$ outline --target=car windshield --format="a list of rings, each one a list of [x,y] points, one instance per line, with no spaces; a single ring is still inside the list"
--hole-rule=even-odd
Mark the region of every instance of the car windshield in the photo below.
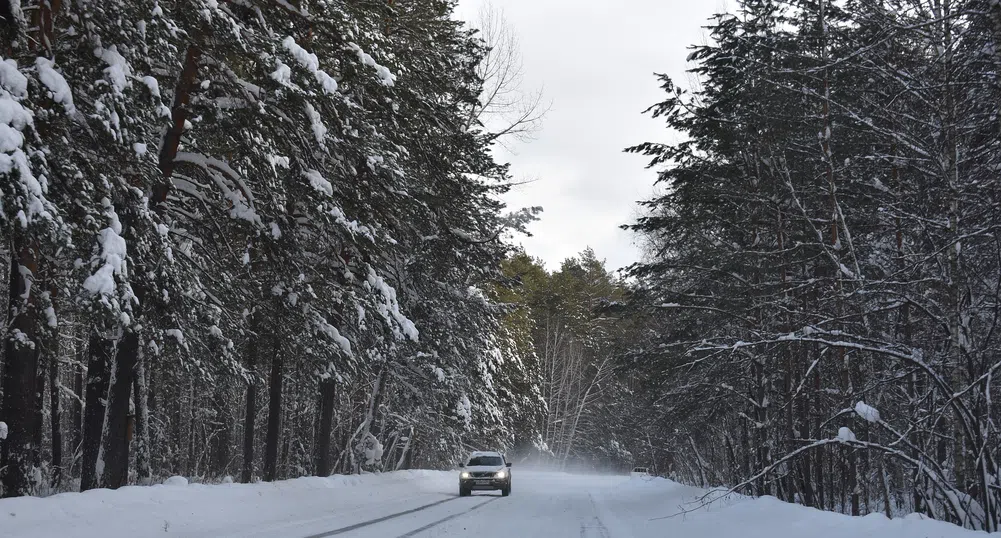
[[[501,457],[497,456],[474,456],[468,462],[467,466],[499,466],[503,464]]]

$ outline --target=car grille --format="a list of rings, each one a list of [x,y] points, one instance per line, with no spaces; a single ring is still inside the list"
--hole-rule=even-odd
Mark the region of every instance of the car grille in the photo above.
[[[485,472],[470,472],[471,477],[476,478],[492,478],[495,476],[495,472],[491,471]]]

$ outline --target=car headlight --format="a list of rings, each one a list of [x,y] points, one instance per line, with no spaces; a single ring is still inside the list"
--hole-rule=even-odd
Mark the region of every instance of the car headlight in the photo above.
[[[507,473],[505,471],[501,471],[495,474],[496,478],[498,478],[502,479],[507,477]]]
[[[468,472],[462,472],[460,475],[461,478],[465,479],[470,478],[470,473]]]

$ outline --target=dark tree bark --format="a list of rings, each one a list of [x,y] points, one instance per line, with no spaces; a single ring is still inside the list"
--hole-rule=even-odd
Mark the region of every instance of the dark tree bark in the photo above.
[[[74,367],[74,393],[76,397],[73,400],[72,411],[72,429],[73,435],[71,455],[72,459],[71,473],[78,473],[77,467],[78,457],[77,451],[82,450],[83,432],[83,421],[84,375],[83,361],[86,353],[80,353],[79,357],[79,361]],[[86,350],[86,346],[79,346],[81,350]]]
[[[172,126],[166,132],[158,159],[163,181],[153,187],[153,195],[150,201],[151,208],[156,209],[158,205],[165,202],[169,191],[177,153],[181,138],[184,132],[184,126],[189,116],[188,105],[190,101],[191,92],[198,74],[199,63],[202,53],[200,46],[195,43],[190,43],[186,51],[182,71],[175,87],[171,113]]]
[[[409,451],[405,455],[404,463],[402,469],[412,469],[414,466],[414,460],[415,454],[418,449],[416,428],[411,433],[409,444]]]
[[[46,347],[41,343],[42,335],[38,334],[39,338],[35,349],[36,353],[36,375],[33,412],[33,419],[35,423],[33,429],[33,444],[34,448],[33,461],[34,466],[40,468],[42,464],[42,452],[44,424],[44,400],[46,384],[47,364],[50,358],[48,352],[42,348]]]
[[[381,435],[380,411],[386,390],[387,378],[389,366],[384,364],[379,373],[372,397],[372,401],[370,411],[370,425],[367,431],[377,438]]]
[[[29,50],[41,52],[50,57],[52,56],[52,51],[55,39],[55,35],[53,22],[55,13],[58,13],[61,7],[61,0],[50,0],[38,2],[31,15],[31,27],[29,30],[32,34],[32,39],[29,39]]]
[[[255,426],[255,419],[257,411],[257,384],[255,380],[251,378],[246,390],[246,403],[244,428],[243,451],[243,465],[242,469],[241,482],[246,483],[250,483],[253,477],[254,463],[254,448]]]
[[[8,312],[14,312],[10,324],[11,336],[5,339],[4,346],[5,365],[2,378],[3,394],[0,410],[0,418],[6,422],[9,428],[7,440],[0,441],[0,483],[3,487],[3,497],[25,496],[32,492],[31,476],[33,464],[37,450],[35,430],[37,423],[35,417],[38,350],[39,343],[36,338],[34,314],[36,297],[31,291],[34,276],[38,270],[36,248],[29,245],[22,245],[11,258],[11,268],[9,279]]]
[[[52,452],[51,457],[52,464],[51,471],[51,484],[55,488],[61,483],[63,471],[63,441],[61,423],[62,418],[60,400],[59,364],[56,352],[59,338],[55,338],[52,343],[53,353],[49,365],[50,411],[51,435]]]
[[[255,453],[256,418],[258,407],[257,397],[258,387],[257,369],[261,352],[259,331],[258,314],[253,314],[250,321],[252,331],[246,347],[248,379],[246,390],[243,449],[243,461],[241,473],[241,482],[249,483],[253,480]]]
[[[151,476],[148,430],[149,416],[147,397],[147,387],[144,361],[141,357],[136,365],[133,380],[133,399],[135,406],[135,414],[136,466],[137,476],[141,484],[145,484]]]
[[[95,329],[90,335],[86,390],[81,476],[81,492],[99,487],[98,462],[103,434],[105,415],[105,403],[109,385],[110,369],[115,342],[102,337]]]
[[[170,452],[172,457],[169,462],[169,468],[174,472],[183,472],[185,468],[185,453],[182,449],[184,445],[185,433],[184,429],[185,417],[184,394],[188,392],[188,388],[180,386],[181,380],[176,376],[168,376],[168,381],[163,384],[164,413],[168,415],[170,424],[165,432],[165,442],[169,444],[171,448]]]
[[[211,462],[209,473],[218,476],[228,474],[231,455],[232,435],[232,421],[226,419],[227,412],[226,399],[227,394],[224,385],[216,385],[216,392],[213,396],[212,403],[216,419],[202,426],[211,426],[216,430],[210,438],[211,446]]]
[[[751,470],[751,459],[752,449],[750,443],[750,437],[748,419],[741,419],[741,438],[743,458],[741,470],[742,476],[750,476]],[[746,489],[746,494],[752,494],[753,492],[752,485],[749,484]]]
[[[318,436],[316,447],[315,474],[322,477],[329,476],[331,472],[331,457],[330,453],[332,422],[335,399],[335,384],[333,380],[328,379],[320,382],[320,410]]]
[[[802,462],[800,475],[802,487],[804,495],[804,502],[807,506],[818,508],[819,506],[816,500],[813,469],[813,454],[808,452],[804,454]],[[809,439],[811,434],[809,411],[811,408],[811,400],[808,395],[800,405],[800,416],[799,423],[802,430],[802,437]]]
[[[276,339],[274,345],[274,354],[272,360],[269,384],[269,408],[267,430],[265,447],[263,477],[265,481],[274,481],[276,477],[282,408],[283,358],[280,352],[280,342]]]
[[[826,490],[825,483],[826,478],[824,466],[827,449],[824,448],[816,454],[814,466],[816,475],[815,481],[817,497],[817,506],[822,509],[825,507],[825,494],[829,497],[833,497],[827,488]],[[821,381],[819,371],[815,371],[813,375],[814,395],[813,427],[811,429],[814,435],[820,435],[822,420],[822,410],[820,398]],[[816,345],[813,351],[815,356],[819,356],[820,350]]]
[[[188,411],[187,442],[184,474],[190,476],[195,474],[196,461],[195,460],[195,440],[197,433],[195,416],[197,404],[196,403],[196,397],[195,380],[190,381],[188,393]]]
[[[103,487],[115,489],[127,484],[129,459],[129,441],[128,437],[130,401],[134,370],[136,366],[139,349],[138,335],[133,330],[127,330],[119,343],[112,366],[108,390],[105,435],[103,442],[103,474],[101,481]]]

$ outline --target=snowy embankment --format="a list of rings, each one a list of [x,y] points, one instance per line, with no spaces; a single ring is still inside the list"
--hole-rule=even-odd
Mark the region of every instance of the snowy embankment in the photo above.
[[[773,498],[750,499],[736,496],[703,508],[694,503],[706,492],[666,480],[517,471],[514,492],[508,499],[492,496],[456,497],[456,477],[454,472],[404,471],[375,475],[310,478],[255,484],[187,485],[182,479],[168,485],[62,494],[46,498],[0,499],[0,536],[106,538],[160,536],[248,537],[383,536],[541,536],[598,536],[630,538],[803,538],[971,538],[988,536],[915,516],[892,520],[879,515],[855,518],[783,503]]]
[[[430,471],[401,471],[392,473],[355,476],[309,477],[270,483],[205,485],[191,484],[175,477],[163,485],[126,487],[116,490],[99,489],[80,493],[64,493],[45,498],[26,497],[0,500],[0,537],[133,538],[152,536],[220,537],[225,536],[302,536],[377,518],[400,507],[421,506],[431,499],[453,495],[455,474]],[[286,529],[301,527],[303,531]]]
[[[628,483],[601,491],[600,514],[612,536],[647,538],[669,536],[674,538],[982,538],[1001,536],[972,531],[914,514],[902,518],[890,519],[881,514],[856,517],[785,503],[773,497],[750,498],[734,494],[703,507],[702,500],[708,491],[678,484],[665,479],[632,479]],[[719,495],[710,494],[709,498],[718,499]]]

